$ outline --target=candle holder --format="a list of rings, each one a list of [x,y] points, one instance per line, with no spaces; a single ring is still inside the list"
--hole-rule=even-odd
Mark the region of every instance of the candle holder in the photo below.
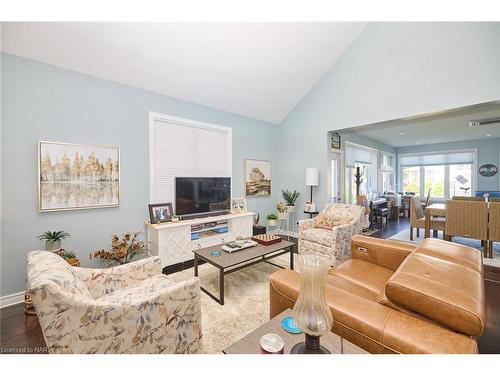
[[[292,315],[296,323],[302,330],[305,334],[305,342],[297,343],[291,350],[291,354],[326,354],[330,353],[327,349],[320,345],[320,336],[330,331],[333,323],[333,318],[331,312],[324,295],[324,286],[326,274],[330,266],[330,262],[329,258],[321,255],[313,254],[298,254],[296,264],[301,277],[300,294],[294,306]]]

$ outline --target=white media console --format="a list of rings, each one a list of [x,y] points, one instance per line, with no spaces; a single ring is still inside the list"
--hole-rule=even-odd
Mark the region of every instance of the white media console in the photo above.
[[[227,242],[233,241],[238,237],[248,238],[252,236],[254,217],[254,212],[245,212],[237,214],[231,214],[193,219],[157,224],[146,223],[147,227],[149,245],[153,255],[159,255],[163,267],[187,261],[193,259],[193,250],[208,247]]]

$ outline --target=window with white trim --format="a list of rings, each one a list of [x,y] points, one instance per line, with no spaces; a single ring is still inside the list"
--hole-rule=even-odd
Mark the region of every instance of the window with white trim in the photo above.
[[[232,167],[232,129],[216,125],[154,113],[150,113],[150,203],[172,202],[175,206],[175,177],[231,177]]]
[[[418,154],[410,155],[400,154],[399,159],[400,175],[402,191],[407,192],[412,192],[425,198],[429,193],[432,198],[439,200],[443,200],[448,199],[454,196],[471,196],[475,190],[475,183],[473,173],[473,168],[475,161],[475,151],[455,151],[457,152]]]

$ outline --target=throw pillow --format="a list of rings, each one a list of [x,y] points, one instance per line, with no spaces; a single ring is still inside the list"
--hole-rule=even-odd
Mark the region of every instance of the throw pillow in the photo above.
[[[334,224],[334,218],[324,213],[320,213],[316,218],[314,224],[314,228],[319,228],[331,230],[333,228]]]
[[[351,218],[347,217],[334,217],[333,220],[333,226],[337,226],[349,224],[351,220]]]

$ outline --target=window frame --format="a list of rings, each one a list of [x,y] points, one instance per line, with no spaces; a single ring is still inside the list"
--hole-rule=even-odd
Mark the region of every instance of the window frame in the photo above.
[[[449,168],[450,165],[458,165],[467,164],[469,163],[451,164],[431,164],[427,165],[401,166],[400,157],[445,154],[449,154],[465,152],[469,152],[473,154],[473,160],[471,164],[471,196],[474,196],[477,186],[477,149],[457,149],[443,152],[434,151],[415,153],[398,153],[397,158],[398,182],[401,192],[403,189],[403,168],[412,167],[420,167],[420,179],[419,194],[421,199],[425,199],[427,193],[425,190],[425,167],[434,165],[445,166],[444,198],[430,196],[434,201],[443,202],[451,198],[449,195],[450,191]]]

